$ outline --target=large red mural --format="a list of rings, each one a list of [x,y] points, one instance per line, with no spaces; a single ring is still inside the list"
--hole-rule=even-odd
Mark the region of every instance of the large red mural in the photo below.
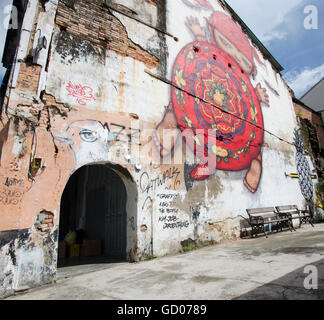
[[[251,44],[247,36],[231,18],[222,12],[213,10],[211,15],[206,21],[206,26],[202,27],[196,18],[188,17],[186,23],[195,39],[180,51],[174,63],[172,71],[172,83],[170,103],[161,122],[157,127],[155,139],[158,145],[162,157],[167,155],[173,150],[173,145],[164,146],[162,136],[165,129],[179,128],[184,139],[199,160],[189,173],[190,180],[203,180],[214,174],[216,170],[237,171],[248,169],[244,179],[244,184],[252,194],[257,190],[262,172],[262,161],[261,152],[264,135],[263,119],[261,102],[269,106],[269,98],[265,89],[258,84],[254,87],[251,83],[251,79],[257,75],[255,60],[262,64],[254,48]],[[212,8],[208,1],[197,0],[192,2],[184,1],[187,5],[203,6],[209,9]]]

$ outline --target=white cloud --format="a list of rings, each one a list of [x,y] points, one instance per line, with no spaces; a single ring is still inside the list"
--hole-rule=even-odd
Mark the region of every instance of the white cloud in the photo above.
[[[264,34],[263,33],[261,40],[265,43],[267,43],[275,39],[281,40],[285,38],[288,34],[287,32],[281,31],[270,31],[272,32],[268,32]]]
[[[287,72],[283,77],[287,82],[290,87],[294,90],[296,96],[299,97],[303,94],[318,82],[324,77],[324,64],[321,65],[312,69],[308,67],[306,67],[299,72],[295,70]]]
[[[307,0],[291,0],[287,1],[277,0],[249,0],[247,5],[247,0],[226,0],[229,4],[237,13],[241,18],[256,35],[262,41],[266,43],[274,39],[283,39],[290,33],[285,30],[275,30],[277,27],[285,22],[287,15]],[[296,24],[301,21],[291,21]],[[290,28],[292,26],[290,21]]]

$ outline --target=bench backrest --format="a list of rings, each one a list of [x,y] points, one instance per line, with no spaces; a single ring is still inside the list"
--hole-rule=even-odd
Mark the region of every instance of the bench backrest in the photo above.
[[[287,212],[294,213],[298,214],[299,213],[299,209],[298,209],[297,205],[287,205],[283,206],[277,206],[275,207],[278,213],[283,213]]]
[[[268,217],[274,216],[276,215],[275,211],[273,207],[265,207],[261,208],[256,208],[246,209],[247,212],[250,217],[257,216],[270,216]]]

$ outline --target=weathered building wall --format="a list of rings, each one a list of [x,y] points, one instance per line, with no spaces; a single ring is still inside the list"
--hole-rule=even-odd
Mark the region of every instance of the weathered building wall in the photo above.
[[[324,128],[322,119],[320,115],[321,114],[317,114],[306,108],[302,104],[294,103],[294,109],[297,116],[302,118],[307,119],[314,125],[316,129],[317,135],[319,141],[320,149],[324,149]]]
[[[90,164],[107,164],[121,177],[127,190],[127,259],[131,261],[177,252],[190,243],[207,244],[239,237],[246,208],[292,204],[304,207],[304,202],[297,180],[287,178],[285,173],[296,172],[294,130],[297,125],[290,94],[280,76],[221,5],[216,1],[116,0],[112,1],[66,0],[59,1],[51,0],[42,5],[36,1],[30,1],[25,20],[31,32],[23,37],[19,49],[20,59],[13,71],[13,80],[4,109],[4,119],[10,118],[0,133],[0,175],[2,187],[0,206],[0,255],[2,290],[0,295],[49,281],[55,278],[61,195],[71,175],[83,166]],[[45,36],[48,45],[35,56],[38,40]],[[205,141],[209,129],[212,140]],[[211,166],[201,164],[204,157]],[[161,141],[163,129],[168,131]]]

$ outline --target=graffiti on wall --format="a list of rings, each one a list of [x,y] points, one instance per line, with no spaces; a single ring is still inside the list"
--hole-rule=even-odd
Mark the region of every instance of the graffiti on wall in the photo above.
[[[142,210],[149,210],[152,208],[153,198],[159,200],[159,197],[164,197],[164,199],[169,199],[172,195],[172,191],[176,191],[180,188],[182,180],[182,173],[180,169],[176,166],[170,166],[163,169],[159,166],[155,166],[154,170],[159,170],[158,174],[154,173],[154,174],[144,171],[142,172],[138,181],[140,191],[145,195],[145,198],[142,205]],[[159,207],[159,213],[175,214],[178,212],[176,209],[172,209],[171,203],[168,202],[168,208],[163,208]],[[166,191],[164,195],[153,196],[155,192],[162,189]],[[162,201],[158,203],[162,204],[160,205],[166,204],[166,201]],[[177,192],[175,197],[179,195]]]
[[[140,190],[144,193],[148,193],[156,191],[160,186],[165,186],[166,189],[170,189],[177,190],[181,183],[180,178],[181,171],[175,166],[166,169],[158,176],[151,177],[149,173],[145,171],[142,173],[140,179],[139,184]]]
[[[304,147],[303,143],[300,137],[297,128],[294,131],[295,138],[294,136],[294,144],[296,148],[296,163],[298,175],[298,179],[301,191],[301,192],[309,207],[312,214],[313,202],[313,194],[314,196],[313,187],[312,176],[310,167],[308,162],[306,158],[303,153]]]
[[[15,206],[19,204],[24,194],[24,179],[18,179],[15,177],[6,177],[3,181],[2,187],[0,189],[0,203],[6,205],[13,205]]]
[[[24,180],[22,179],[11,178],[7,177],[5,181],[4,185],[8,187],[15,186],[24,187]]]
[[[110,122],[109,121],[103,122],[96,120],[84,119],[86,120],[77,120],[71,123],[63,133],[55,135],[55,139],[61,142],[68,144],[74,153],[77,167],[81,163],[89,162],[104,161],[108,161],[108,153],[112,142],[118,142],[126,145],[131,144],[129,145],[141,146],[140,137],[141,131],[142,130],[133,126],[120,123]]]
[[[198,160],[196,164],[191,170],[187,177],[193,181],[203,180],[214,174],[216,170],[235,171],[247,170],[244,180],[244,184],[249,191],[253,193],[257,190],[262,175],[262,159],[261,154],[264,136],[263,117],[261,103],[269,107],[269,97],[266,90],[258,83],[255,87],[250,83],[257,73],[256,60],[259,64],[263,65],[256,51],[247,36],[235,22],[223,12],[215,11],[207,0],[182,1],[194,9],[205,8],[212,12],[205,26],[201,26],[197,18],[187,17],[186,25],[194,36],[194,41],[183,47],[176,58],[173,65],[170,103],[154,135],[154,140],[162,158],[169,155],[174,147],[176,139],[172,140],[168,139],[163,135],[167,132],[180,129],[183,139],[193,152]],[[172,141],[167,146],[163,141]]]
[[[70,81],[67,83],[63,82],[63,86],[64,84],[68,96],[73,96],[71,97],[75,98],[77,103],[82,106],[86,106],[88,101],[94,101],[96,100],[93,94],[93,90],[92,88],[88,86],[84,86],[80,84],[74,84]]]
[[[69,145],[73,152],[75,157],[76,165],[77,166],[85,162],[94,162],[108,159],[109,143],[115,140],[115,136],[99,121],[95,120],[78,120],[71,123],[66,130],[64,134],[55,136],[55,139]]]
[[[20,202],[23,195],[23,191],[21,190],[16,189],[2,188],[0,191],[0,203],[4,204],[5,205],[18,205]]]
[[[163,230],[168,229],[177,229],[188,228],[189,226],[189,221],[187,220],[181,220],[178,215],[179,211],[179,209],[173,206],[173,201],[180,195],[177,193],[162,193],[157,195],[158,206],[158,210],[160,215],[158,221],[158,222],[163,224]]]

